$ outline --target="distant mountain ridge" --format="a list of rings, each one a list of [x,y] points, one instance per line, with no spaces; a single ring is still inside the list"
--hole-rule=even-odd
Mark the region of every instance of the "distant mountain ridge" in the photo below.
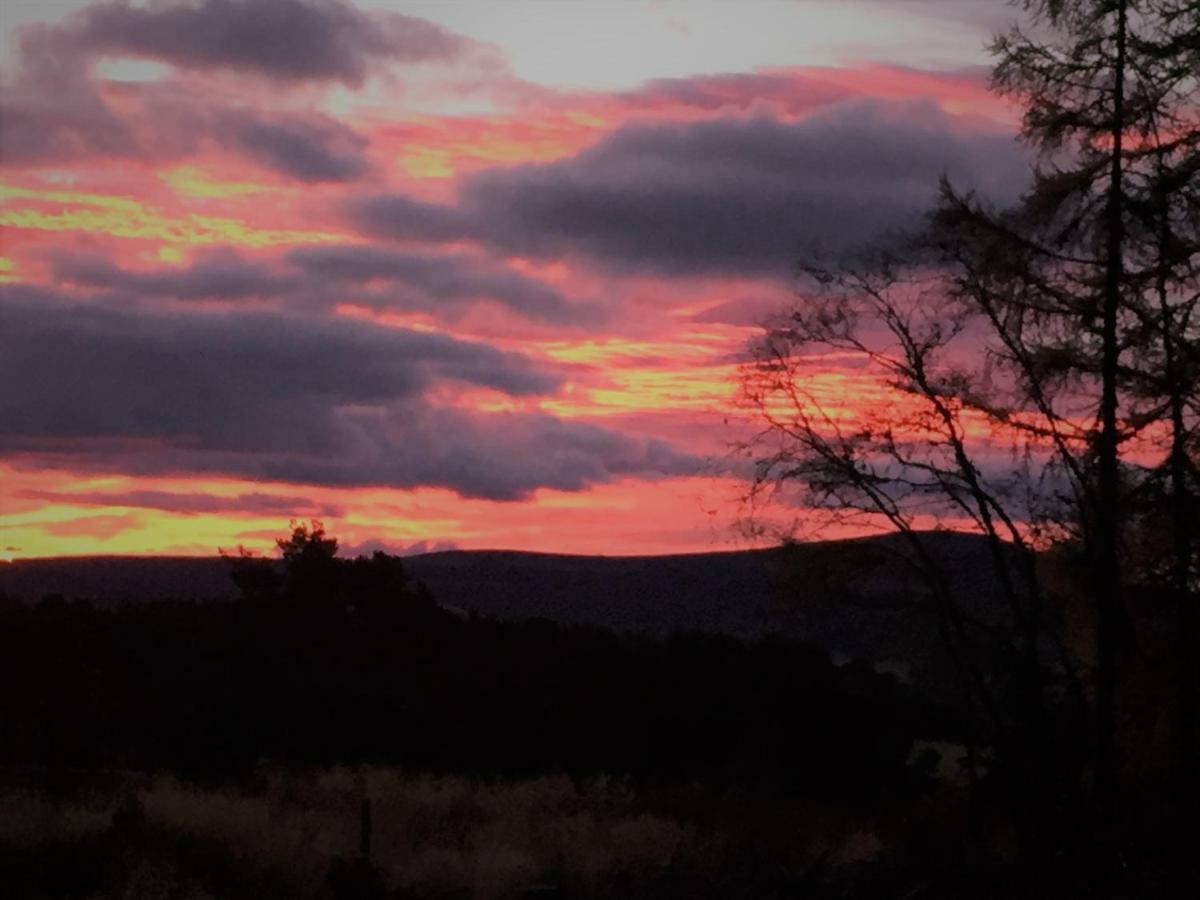
[[[689,629],[752,636],[746,629],[746,608],[760,608],[768,595],[773,595],[781,551],[768,549],[650,557],[605,557],[498,550],[436,552],[404,558],[405,569],[413,580],[425,582],[439,603],[468,612],[505,619],[549,618],[564,624],[587,624],[657,634]],[[0,590],[31,603],[51,594],[90,600],[100,606],[171,600],[230,602],[237,597],[227,561],[219,557],[87,556],[20,560],[0,565]]]
[[[705,631],[751,640],[773,634],[810,641],[838,656],[880,662],[903,660],[906,666],[927,656],[936,639],[937,619],[921,600],[922,586],[905,562],[905,543],[896,535],[797,545],[792,547],[647,557],[572,556],[514,551],[441,551],[404,559],[411,578],[425,583],[439,603],[468,613],[515,621],[541,617],[566,625],[586,625],[661,637],[685,631]],[[218,557],[79,557],[24,560],[0,565],[0,591],[32,601],[48,594],[85,598],[104,606],[171,599],[219,602],[235,598],[227,562]],[[946,532],[925,534],[928,544],[952,575],[952,587],[973,614],[991,617],[999,604],[987,548],[980,537]]]

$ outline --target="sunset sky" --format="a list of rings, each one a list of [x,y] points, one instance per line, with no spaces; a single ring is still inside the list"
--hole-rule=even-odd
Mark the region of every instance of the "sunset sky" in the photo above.
[[[987,39],[1016,15],[1000,0],[793,0],[789,2],[510,2],[287,0],[163,0],[149,3],[4,0],[0,23],[0,558],[92,553],[209,554],[239,544],[265,550],[292,518],[320,517],[350,550],[496,547],[582,553],[661,553],[731,548],[743,475],[725,448],[745,431],[731,411],[736,365],[757,322],[789,300],[792,267],[802,252],[846,249],[915,222],[943,173],[1000,201],[1017,196],[1029,171],[1011,107],[987,91]],[[811,390],[850,407],[878,390],[861,372],[830,360],[812,367]]]

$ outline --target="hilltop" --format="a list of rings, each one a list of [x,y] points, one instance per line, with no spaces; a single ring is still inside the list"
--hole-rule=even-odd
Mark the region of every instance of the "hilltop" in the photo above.
[[[412,579],[424,582],[439,604],[464,613],[511,621],[543,618],[565,625],[588,625],[657,638],[692,630],[749,639],[773,634],[813,642],[837,657],[899,663],[903,673],[935,643],[936,619],[921,601],[922,589],[905,560],[903,544],[895,535],[763,549],[645,557],[583,556],[488,550],[443,551],[405,558],[404,564]],[[227,603],[237,595],[222,558],[97,556],[21,560],[0,566],[0,591],[32,602],[48,594],[88,599],[101,607],[171,599]],[[998,607],[985,547],[979,537],[950,533],[926,536],[953,576],[957,593],[974,614],[986,616]]]

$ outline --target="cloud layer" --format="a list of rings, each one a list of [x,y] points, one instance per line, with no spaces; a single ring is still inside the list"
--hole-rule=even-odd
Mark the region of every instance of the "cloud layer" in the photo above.
[[[838,67],[790,66],[681,74],[646,58],[647,81],[613,87],[523,81],[499,47],[571,57],[571,50],[496,26],[494,36],[472,29],[451,6],[427,8],[441,23],[331,0],[99,0],[60,19],[13,28],[0,82],[0,387],[0,483],[0,503],[25,517],[5,524],[7,545],[77,552],[120,533],[197,553],[300,512],[361,523],[365,504],[381,530],[347,536],[405,547],[423,539],[563,549],[701,549],[712,537],[692,487],[726,483],[705,460],[736,438],[720,425],[751,328],[790,296],[793,267],[803,255],[842,253],[918,223],[943,174],[1003,203],[1024,188],[1028,166],[1005,103],[987,94],[983,69],[919,70],[878,63]],[[917,0],[906,4],[861,3],[865,15],[910,23],[963,5]],[[834,362],[812,366],[820,390],[859,390],[861,377]],[[655,28],[657,12],[639,6],[628,15]],[[959,16],[976,22],[982,2]]]
[[[255,479],[333,485],[438,486],[476,497],[513,500],[544,486],[569,491],[631,473],[670,475],[694,471],[697,461],[659,441],[643,441],[595,425],[562,421],[543,413],[488,413],[430,405],[425,393],[448,381],[519,397],[553,393],[562,378],[522,355],[436,334],[376,327],[360,321],[257,313],[171,313],[126,312],[7,289],[0,296],[0,453],[44,455],[58,464],[150,474],[217,473]]]
[[[577,257],[622,270],[667,274],[785,274],[800,256],[815,250],[840,251],[882,239],[888,232],[913,227],[930,204],[942,174],[1003,202],[1014,199],[1027,182],[1029,170],[1010,133],[971,131],[928,102],[860,101],[840,104],[793,123],[765,116],[725,117],[698,122],[628,125],[568,160],[485,171],[464,181],[457,206],[437,206],[393,194],[359,199],[349,207],[355,225],[381,238],[440,240],[476,239],[502,253],[545,258]]]
[[[92,253],[59,253],[53,257],[53,272],[58,284],[104,295],[111,300],[134,299],[145,301],[237,301],[268,300],[313,311],[349,302],[376,309],[419,311],[441,321],[454,322],[477,304],[495,304],[522,318],[574,327],[597,324],[602,312],[596,305],[570,299],[552,286],[478,255],[430,250],[418,252],[360,245],[328,245],[293,249],[280,258],[252,260],[230,247],[207,250],[188,265],[134,270],[120,268],[105,257]]]
[[[392,13],[366,13],[341,0],[184,0],[142,7],[126,2],[101,3],[86,8],[70,24],[75,46],[84,53],[154,59],[187,69],[234,69],[285,81],[328,80],[351,86],[361,85],[374,61],[416,62],[450,58],[462,50],[464,41],[424,20]]]

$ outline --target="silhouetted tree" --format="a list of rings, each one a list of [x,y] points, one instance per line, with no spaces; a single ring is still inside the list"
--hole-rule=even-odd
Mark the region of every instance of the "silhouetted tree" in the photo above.
[[[407,598],[414,601],[418,599],[417,595],[410,587],[406,570],[400,558],[377,550],[369,557],[360,556],[350,560],[342,561],[341,581],[343,589],[350,600],[357,606],[376,608]]]
[[[380,551],[346,560],[337,556],[339,545],[337,539],[328,535],[322,522],[313,519],[307,523],[292,521],[289,535],[276,540],[280,561],[257,556],[240,546],[235,554],[221,552],[230,564],[230,573],[243,601],[257,607],[279,607],[303,610],[321,609],[404,610],[410,613],[433,610],[436,604],[422,585],[410,585],[402,558]]]
[[[344,561],[337,559],[338,539],[326,535],[323,523],[312,519],[308,524],[293,521],[290,525],[291,531],[289,537],[276,539],[276,544],[281,555],[286,575],[286,592],[290,601],[301,606],[333,605],[346,602],[342,573]]]
[[[1032,0],[1024,5],[1051,34],[1034,38],[1015,28],[995,41],[994,86],[1025,104],[1024,135],[1042,154],[1032,189],[1016,209],[998,212],[946,183],[931,228],[899,253],[845,266],[805,266],[795,309],[771,325],[742,374],[743,398],[765,428],[744,448],[757,461],[751,497],[800,488],[802,502],[836,516],[861,515],[904,536],[931,589],[969,698],[994,736],[1009,730],[992,685],[978,666],[980,646],[920,533],[932,524],[971,529],[985,536],[1010,617],[1017,717],[1040,721],[1046,677],[1040,648],[1047,638],[1059,645],[1057,677],[1068,677],[1073,665],[1046,616],[1036,550],[1054,541],[1073,540],[1085,550],[1095,626],[1093,645],[1096,799],[1103,818],[1111,818],[1118,787],[1118,661],[1128,640],[1123,535],[1138,487],[1152,482],[1139,455],[1156,435],[1166,434],[1174,588],[1180,607],[1180,746],[1191,746],[1195,644],[1191,484],[1197,409],[1197,175],[1200,171],[1200,126],[1195,107],[1200,4],[1178,0]],[[868,409],[847,410],[844,395],[808,377],[814,354],[854,358],[860,374],[883,393]]]
[[[1078,533],[1088,558],[1096,626],[1096,752],[1100,807],[1111,815],[1118,782],[1119,662],[1130,631],[1122,591],[1136,575],[1122,570],[1127,548],[1123,533],[1138,507],[1138,493],[1170,485],[1159,494],[1170,513],[1170,585],[1178,610],[1178,693],[1180,760],[1194,755],[1195,670],[1191,663],[1200,635],[1188,583],[1194,556],[1192,482],[1188,445],[1195,441],[1197,414],[1197,306],[1200,235],[1200,5],[1180,0],[1042,0],[1025,6],[1056,31],[1057,39],[1033,38],[1016,28],[996,41],[995,87],[1025,104],[1024,136],[1043,154],[1032,189],[1018,209],[1000,215],[948,187],[942,193],[939,240],[955,270],[955,291],[984,314],[1003,343],[1003,362],[1019,379],[1024,405],[1037,407],[1075,492]],[[1147,467],[1143,459],[1154,443],[1164,444],[1161,467]]]
[[[1000,748],[1015,777],[1013,789],[1039,805],[1046,798],[1048,773],[1059,761],[1046,732],[1045,692],[1053,686],[1077,694],[1073,664],[1062,645],[1056,624],[1046,613],[1033,551],[1044,538],[1033,522],[1036,496],[1030,488],[1044,473],[1046,454],[1016,433],[999,433],[982,442],[989,425],[970,400],[982,374],[966,365],[978,361],[979,328],[972,310],[945,291],[944,279],[914,245],[907,264],[883,255],[860,266],[805,267],[797,305],[768,328],[741,374],[742,399],[764,427],[744,448],[755,460],[751,499],[794,491],[792,502],[829,515],[834,522],[893,530],[902,536],[909,562],[927,586],[929,601],[941,624],[941,641],[958,676],[967,720],[975,724],[971,742]],[[1004,608],[997,620],[983,621],[955,594],[948,565],[929,529],[938,526],[972,530],[984,537]],[[879,399],[859,396],[860,408],[847,407],[844,387],[831,391],[810,377],[812,360],[833,355],[853,364],[860,377],[882,389]],[[1026,461],[1014,471],[1008,463],[1014,453]],[[999,439],[1009,442],[1008,452],[997,452]],[[1047,640],[1054,653],[1053,666],[1045,654]]]
[[[239,544],[234,554],[222,549],[219,554],[229,563],[231,579],[238,589],[240,598],[244,602],[258,606],[266,605],[278,600],[283,578],[274,561],[254,554]]]

